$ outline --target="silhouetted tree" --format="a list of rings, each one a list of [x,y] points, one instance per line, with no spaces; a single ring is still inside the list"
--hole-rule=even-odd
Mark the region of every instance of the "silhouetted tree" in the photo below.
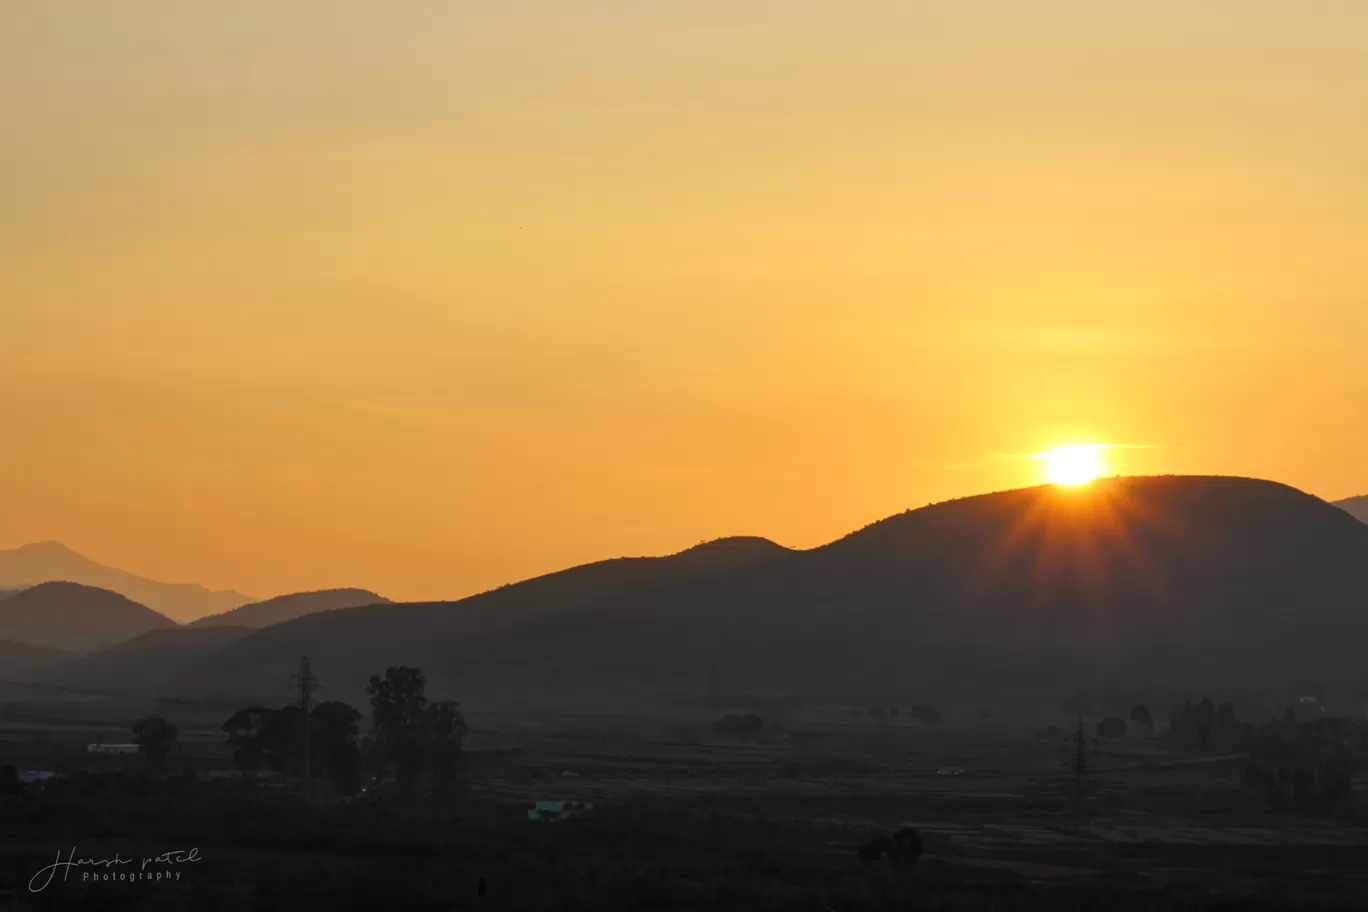
[[[919,832],[911,827],[905,827],[890,836],[881,834],[875,836],[858,850],[858,857],[865,862],[876,861],[886,858],[890,864],[907,865],[914,865],[923,853],[923,845]]]
[[[764,722],[762,717],[753,713],[748,713],[743,715],[731,714],[726,714],[714,724],[714,729],[717,733],[739,735],[754,735],[763,730]]]
[[[1142,725],[1148,729],[1153,730],[1153,723],[1150,712],[1146,706],[1138,704],[1132,708],[1130,715],[1130,719],[1139,725]]]
[[[1209,698],[1204,698],[1197,708],[1197,748],[1204,751],[1210,749],[1211,743],[1211,733],[1215,710],[1214,705]]]
[[[904,827],[893,835],[893,850],[890,854],[890,861],[896,864],[913,865],[918,861],[923,851],[923,845],[919,832],[911,827]]]
[[[243,770],[267,769],[293,776],[303,775],[304,715],[301,708],[290,705],[275,710],[255,705],[236,713],[221,726],[234,750],[234,765]],[[357,741],[360,713],[348,704],[330,700],[315,707],[310,715],[312,773],[334,783],[343,794],[354,794],[360,785],[361,756]]]
[[[1277,780],[1269,779],[1265,785],[1265,799],[1270,810],[1276,813],[1284,813],[1287,809],[1287,796]]]
[[[293,776],[302,776],[303,768],[305,714],[303,709],[296,705],[286,705],[275,711],[268,719],[267,738],[275,763],[274,768]]]
[[[1224,752],[1249,749],[1253,738],[1253,727],[1236,720],[1232,704],[1226,703],[1217,708],[1209,698],[1196,705],[1187,700],[1181,710],[1176,711],[1170,715],[1169,736],[1177,745],[1191,750]]]
[[[1293,774],[1292,787],[1293,799],[1299,806],[1308,807],[1317,805],[1319,796],[1315,781],[1315,775],[1312,771],[1304,769],[1296,769]]]
[[[1346,814],[1353,810],[1353,779],[1356,768],[1356,758],[1363,756],[1368,729],[1343,718],[1319,717],[1307,722],[1288,721],[1285,716],[1282,721],[1272,721],[1257,732],[1250,746],[1250,756],[1281,764],[1278,770],[1279,791],[1284,797],[1279,807],[1303,813]]]
[[[1351,759],[1341,756],[1330,756],[1325,759],[1320,775],[1320,797],[1325,810],[1331,813],[1340,813],[1352,810],[1353,802],[1353,780],[1355,765]]]
[[[415,667],[388,667],[384,677],[372,676],[366,690],[371,699],[372,711],[372,728],[370,740],[374,748],[373,758],[380,764],[380,772],[392,767],[401,788],[409,792],[413,789],[424,758],[426,695],[424,674]]]
[[[861,861],[870,862],[882,859],[891,853],[893,847],[892,840],[886,835],[880,834],[872,838],[858,849],[858,855]]]
[[[442,701],[433,704],[427,708],[425,716],[426,767],[431,771],[442,789],[448,789],[458,776],[461,768],[463,741],[469,729],[457,703],[450,701]]]
[[[431,774],[444,789],[450,786],[459,773],[464,739],[469,729],[457,703],[445,701],[429,705],[425,693],[425,676],[419,669],[406,667],[389,667],[383,678],[373,675],[367,688],[372,704],[372,729],[367,745],[371,760],[380,771],[392,767],[402,789],[411,792],[422,774]]]
[[[260,706],[253,706],[238,711],[221,726],[221,730],[226,733],[229,743],[234,749],[234,766],[244,770],[255,770],[263,767],[280,770],[277,746],[269,743],[268,734],[276,711]]]
[[[362,757],[358,742],[361,713],[348,704],[338,701],[327,701],[316,706],[311,713],[311,730],[313,754],[317,759],[316,769],[328,781],[334,783],[342,794],[351,796],[359,790],[361,781]]]
[[[908,715],[928,725],[939,723],[942,718],[940,711],[930,704],[921,704],[908,709]]]
[[[149,716],[135,722],[132,727],[132,733],[140,751],[149,765],[160,766],[168,756],[177,738],[178,732],[176,727],[159,716]]]
[[[1121,718],[1111,717],[1100,721],[1097,726],[1097,732],[1100,737],[1113,738],[1117,738],[1124,737],[1128,731],[1126,724]]]

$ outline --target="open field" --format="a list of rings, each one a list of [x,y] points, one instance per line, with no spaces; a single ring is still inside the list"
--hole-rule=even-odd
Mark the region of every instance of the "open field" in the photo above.
[[[1074,807],[1071,744],[1033,728],[987,723],[942,726],[813,723],[789,734],[749,743],[717,738],[702,728],[646,735],[583,724],[569,730],[491,720],[472,746],[470,780],[479,792],[512,799],[569,798],[612,803],[659,802],[722,807],[775,817],[816,820],[871,830],[913,824],[925,835],[932,853],[969,866],[1008,871],[1036,880],[1066,880],[1091,876],[1161,887],[1180,886],[1272,895],[1290,890],[1301,896],[1368,895],[1368,826],[1268,813],[1262,795],[1240,787],[1244,756],[1199,757],[1178,753],[1147,733],[1100,745],[1088,757],[1082,837]],[[963,776],[936,776],[943,765],[964,768]]]
[[[595,803],[595,815],[701,813],[795,828],[801,835],[786,852],[859,878],[872,870],[855,859],[854,849],[871,834],[911,823],[923,833],[927,848],[918,875],[972,883],[1106,884],[1144,891],[1198,895],[1208,892],[1338,906],[1368,892],[1368,828],[1349,822],[1270,814],[1260,795],[1240,787],[1243,756],[1196,757],[1171,750],[1161,739],[1143,731],[1090,747],[1081,830],[1073,797],[1072,752],[1061,717],[1054,729],[990,720],[929,726],[910,721],[880,722],[817,710],[791,717],[783,730],[743,740],[712,733],[706,715],[677,712],[663,716],[577,716],[473,712],[466,754],[470,801],[457,828],[483,814],[512,820],[534,799],[578,799]],[[90,756],[83,745],[95,740],[126,740],[128,719],[158,711],[180,726],[182,735],[173,766],[206,775],[235,775],[218,727],[232,706],[37,691],[10,694],[0,713],[0,749],[6,761],[24,769],[107,771],[138,766],[138,758]],[[514,824],[513,843],[549,825]],[[105,842],[118,842],[117,825],[98,831]],[[962,776],[937,776],[941,767],[960,767]],[[218,854],[225,864],[239,847]]]

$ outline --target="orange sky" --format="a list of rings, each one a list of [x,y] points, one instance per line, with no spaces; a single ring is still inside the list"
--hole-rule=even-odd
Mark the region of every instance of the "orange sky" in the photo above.
[[[452,597],[589,559],[677,550],[707,538],[743,532],[810,547],[907,506],[1041,481],[1040,463],[1009,457],[1085,440],[1155,446],[1108,452],[1114,472],[1224,473],[1274,478],[1331,499],[1368,490],[1368,3],[1250,0],[1116,2],[663,2],[244,0],[215,5],[168,0],[17,0],[0,9],[0,548],[50,538],[137,573],[265,594],[355,584],[398,598]]]

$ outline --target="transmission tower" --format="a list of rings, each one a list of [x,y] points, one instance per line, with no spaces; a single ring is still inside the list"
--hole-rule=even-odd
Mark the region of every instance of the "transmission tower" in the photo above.
[[[1076,732],[1066,740],[1072,743],[1072,757],[1068,765],[1073,775],[1073,799],[1076,836],[1080,843],[1088,834],[1089,823],[1087,813],[1087,775],[1089,767],[1088,748],[1089,743],[1085,734],[1083,717],[1084,699],[1081,693],[1078,698]]]
[[[1086,786],[1087,756],[1081,702],[1078,711],[1073,763],[1074,779],[1074,794],[1076,833],[1080,840],[1084,837],[1086,825]]]
[[[300,659],[299,669],[292,681],[297,692],[303,721],[303,767],[302,790],[305,801],[309,799],[310,785],[310,728],[311,714],[314,704],[314,694],[318,687],[318,682],[311,671],[311,659],[305,656]]]

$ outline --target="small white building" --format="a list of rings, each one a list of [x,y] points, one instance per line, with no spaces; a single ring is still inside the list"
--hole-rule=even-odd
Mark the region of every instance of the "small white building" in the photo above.
[[[594,807],[591,803],[575,801],[537,801],[532,809],[528,811],[528,820],[539,821],[559,821],[591,811]]]
[[[93,743],[87,746],[88,752],[94,754],[135,754],[139,752],[139,746],[135,744]]]

